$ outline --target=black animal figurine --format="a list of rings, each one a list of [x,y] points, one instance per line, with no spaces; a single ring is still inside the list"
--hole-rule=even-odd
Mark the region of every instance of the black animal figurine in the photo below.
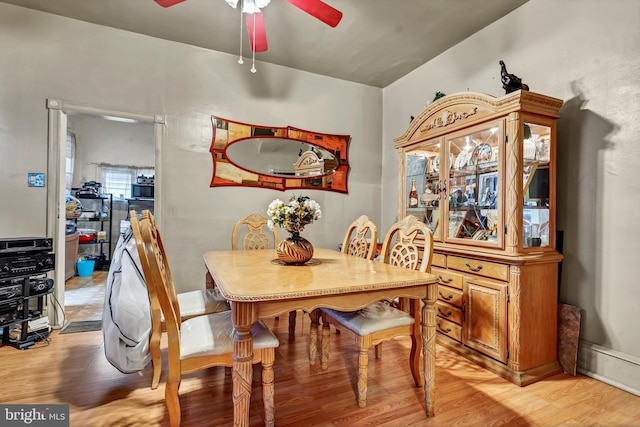
[[[508,73],[505,63],[500,59],[499,63],[501,67],[501,76],[502,86],[505,91],[505,95],[515,91],[520,90],[529,90],[528,85],[524,84],[520,78],[513,74]]]

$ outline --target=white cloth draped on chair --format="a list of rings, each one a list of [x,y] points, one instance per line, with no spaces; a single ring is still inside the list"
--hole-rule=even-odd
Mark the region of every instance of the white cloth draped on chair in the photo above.
[[[132,373],[137,372],[145,368],[151,360],[151,355],[149,349],[149,339],[151,332],[151,312],[146,283],[144,278],[136,245],[131,227],[125,233],[121,234],[113,254],[106,285],[102,324],[105,356],[112,365],[123,373]]]

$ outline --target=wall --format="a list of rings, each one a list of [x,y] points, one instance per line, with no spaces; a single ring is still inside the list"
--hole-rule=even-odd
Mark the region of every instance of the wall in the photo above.
[[[637,113],[640,109],[640,25],[640,2],[632,0],[564,0],[531,0],[519,8],[383,90],[383,167],[382,230],[397,218],[397,159],[393,139],[407,128],[411,114],[415,116],[433,99],[436,90],[449,94],[468,90],[500,96],[505,93],[501,87],[498,60],[504,60],[509,71],[519,76],[534,91],[565,100],[558,126],[558,229],[565,231],[560,301],[580,307],[582,311],[579,357],[579,370],[636,393],[640,393],[640,342],[635,325],[640,324],[640,289],[635,271],[640,251],[640,228],[634,226],[640,210],[640,172],[637,161],[640,151],[637,139],[640,129]]]
[[[337,248],[349,223],[365,212],[376,222],[380,222],[380,201],[382,89],[325,77],[265,63],[257,63],[257,74],[250,73],[250,64],[239,65],[235,56],[112,29],[0,3],[0,141],[1,201],[0,236],[8,237],[46,234],[46,195],[44,189],[26,188],[27,173],[47,170],[47,112],[44,100],[51,98],[113,110],[166,115],[165,135],[157,170],[163,185],[156,197],[162,199],[163,212],[157,214],[176,283],[180,291],[202,288],[205,271],[201,256],[204,251],[230,248],[232,226],[240,218],[254,212],[265,214],[268,204],[275,198],[288,199],[292,192],[235,187],[211,188],[212,162],[209,150],[212,135],[211,114],[243,122],[277,126],[289,125],[324,133],[351,134],[349,195],[311,190],[303,192],[316,200],[324,210],[322,219],[305,229],[303,235],[317,246]]]

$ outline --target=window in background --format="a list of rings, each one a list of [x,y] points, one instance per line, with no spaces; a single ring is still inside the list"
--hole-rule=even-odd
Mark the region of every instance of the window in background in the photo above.
[[[102,165],[102,181],[104,192],[113,194],[113,199],[121,199],[123,200],[131,198],[131,184],[136,182],[136,178],[141,175],[144,175],[148,177],[155,175],[154,168],[123,167],[111,166],[106,166]]]
[[[76,145],[75,134],[71,132],[67,131],[66,152],[65,177],[65,181],[66,195],[70,195],[72,184],[74,167],[76,150]]]

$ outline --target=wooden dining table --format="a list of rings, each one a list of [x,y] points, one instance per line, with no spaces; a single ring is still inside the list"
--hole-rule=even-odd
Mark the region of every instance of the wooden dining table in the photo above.
[[[231,251],[211,251],[204,253],[203,257],[207,270],[207,280],[214,283],[224,297],[231,303],[234,328],[233,375],[234,426],[248,426],[252,384],[253,339],[251,329],[254,323],[261,319],[268,319],[295,310],[303,310],[310,313],[319,308],[326,307],[344,311],[353,311],[379,300],[392,300],[399,297],[416,298],[423,301],[421,324],[425,403],[426,417],[434,416],[434,390],[436,315],[434,307],[437,290],[437,279],[435,275],[350,256],[330,249],[316,248],[312,259],[304,265],[284,265],[278,260],[275,250]],[[317,331],[311,329],[311,346],[317,346]]]

